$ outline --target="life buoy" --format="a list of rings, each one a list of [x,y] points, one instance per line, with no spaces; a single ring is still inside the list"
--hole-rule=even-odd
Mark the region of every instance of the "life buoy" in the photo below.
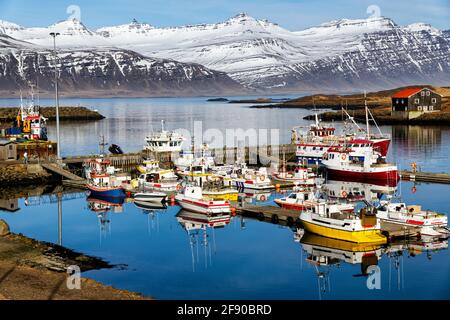
[[[346,198],[347,196],[347,192],[346,191],[342,191],[341,193],[342,197]]]
[[[267,200],[265,195],[261,195],[260,200],[261,201],[266,201]]]
[[[415,186],[413,186],[411,190],[411,191],[413,194],[416,193],[417,190]]]
[[[177,191],[181,190],[181,185],[179,184],[177,184],[176,189]]]
[[[264,181],[265,180],[265,176],[263,175],[261,175],[260,178],[261,181]]]
[[[346,155],[344,152],[341,156],[341,159],[344,160],[346,159]]]

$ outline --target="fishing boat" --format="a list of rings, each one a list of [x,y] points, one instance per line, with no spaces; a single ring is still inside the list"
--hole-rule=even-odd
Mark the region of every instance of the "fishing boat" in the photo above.
[[[187,171],[192,166],[205,166],[206,170],[210,170],[215,165],[215,161],[209,150],[209,146],[206,144],[202,144],[198,150],[194,151],[192,146],[192,150],[183,150],[179,155],[174,161],[174,165],[175,165],[178,171]]]
[[[298,132],[297,130],[304,127],[300,126],[292,128],[292,142],[297,144],[296,155],[300,163],[320,165],[322,161],[324,153],[331,147],[342,146],[346,146],[352,149],[352,156],[363,156],[369,146],[376,151],[384,158],[387,156],[391,138],[386,134],[382,133],[371,112],[367,105],[365,98],[366,129],[361,128],[345,109],[342,109],[354,126],[353,129],[348,128],[347,121],[344,126],[344,133],[340,135],[335,135],[335,128],[330,126],[326,126],[319,120],[317,112],[315,114],[315,123],[310,125],[309,130]],[[372,120],[378,130],[378,135],[370,131],[370,122]]]
[[[345,212],[335,203],[330,203],[325,201],[321,201],[302,211],[300,215],[300,219],[306,231],[326,237],[358,243],[384,244],[388,240],[380,233],[380,223],[376,216],[375,210],[369,206],[360,210],[358,215],[354,212]]]
[[[170,169],[163,169],[159,167],[159,162],[155,160],[145,160],[142,166],[139,166],[138,169],[142,174],[137,178],[138,186],[141,190],[150,189],[168,192],[169,191],[174,191],[180,188],[178,180],[178,176]]]
[[[304,189],[293,192],[286,197],[280,198],[273,201],[282,208],[287,209],[298,210],[302,211],[307,209],[319,203],[324,201],[324,199],[319,199],[316,195],[312,190],[308,189]],[[354,205],[350,203],[346,203],[334,202],[338,210],[345,212],[352,212],[354,209]]]
[[[85,170],[85,175],[88,180],[86,186],[92,196],[109,197],[125,197],[124,186],[125,184],[129,185],[131,178],[128,174],[117,176],[116,171],[114,167],[110,165],[110,161],[103,158],[88,159],[84,164]]]
[[[230,213],[230,202],[226,200],[217,200],[205,198],[202,192],[202,188],[197,186],[186,186],[183,191],[175,196],[177,202],[183,209],[208,215],[212,215],[226,213]]]
[[[242,191],[250,189],[251,190],[267,190],[276,188],[272,183],[268,175],[266,167],[262,167],[257,170],[252,169],[248,169],[244,170],[242,175],[236,178],[232,179],[232,183],[237,189]]]
[[[151,133],[150,135],[145,138],[147,144],[144,146],[144,150],[148,150],[154,152],[179,152],[181,151],[184,138],[182,135],[174,131],[169,131],[165,130],[164,125],[164,120],[161,120],[161,131]]]
[[[327,170],[327,174],[329,179],[369,182],[376,182],[379,184],[393,186],[397,185],[399,178],[397,167],[395,164],[386,163],[379,153],[370,148],[365,154],[363,158],[351,155],[352,149],[345,147],[333,147],[328,149],[327,153],[324,156],[322,163]]]
[[[146,202],[154,202],[159,203],[166,202],[167,198],[167,194],[159,192],[140,192],[135,194],[133,198],[134,198],[135,201]]]
[[[447,215],[429,210],[422,210],[421,205],[406,205],[406,203],[400,202],[395,202],[390,199],[388,200],[382,200],[377,207],[377,217],[383,221],[400,225],[414,227],[419,227],[421,235],[434,236],[439,236],[449,234],[449,229],[447,228],[448,220]]]
[[[208,181],[202,185],[202,192],[204,196],[214,199],[218,200],[219,199],[231,201],[237,201],[239,193],[235,188],[227,187],[224,182],[222,178],[217,176],[214,176]]]
[[[285,169],[278,172],[273,172],[271,175],[271,180],[278,181],[286,183],[293,183],[297,185],[308,186],[312,186],[316,184],[317,175],[311,171],[312,170],[307,168],[301,167],[297,167],[292,171],[286,171]]]

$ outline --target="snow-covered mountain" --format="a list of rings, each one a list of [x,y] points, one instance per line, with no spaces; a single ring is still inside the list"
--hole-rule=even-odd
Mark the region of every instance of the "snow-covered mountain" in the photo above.
[[[187,63],[197,63],[211,69],[226,72],[230,77],[249,88],[279,91],[342,89],[378,89],[421,82],[439,85],[450,83],[450,43],[448,31],[441,31],[427,24],[417,23],[406,26],[399,26],[385,16],[353,20],[346,19],[336,20],[303,30],[292,32],[266,20],[259,20],[245,14],[239,14],[221,23],[162,28],[134,20],[129,24],[101,28],[93,32],[77,20],[64,21],[45,28],[26,28],[7,22],[0,22],[0,32],[21,40],[51,48],[52,40],[47,33],[54,31],[61,33],[57,46],[65,49],[74,48],[121,48],[134,51],[146,56],[175,60]]]
[[[63,94],[80,96],[101,95],[105,96],[120,95],[147,96],[200,95],[210,95],[237,92],[242,92],[242,87],[223,72],[214,71],[198,64],[183,63],[172,60],[146,57],[133,51],[114,48],[90,49],[60,50],[57,55],[57,64],[59,75],[59,85]],[[9,95],[16,93],[18,89],[28,88],[29,84],[38,84],[41,91],[48,92],[53,92],[54,67],[54,56],[53,51],[0,34],[0,94]]]

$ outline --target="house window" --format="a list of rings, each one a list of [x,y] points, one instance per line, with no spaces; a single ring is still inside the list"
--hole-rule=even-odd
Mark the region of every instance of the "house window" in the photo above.
[[[430,96],[430,91],[426,91],[426,95],[429,96]]]
[[[414,102],[415,104],[419,104],[419,98],[415,98]]]
[[[422,106],[419,106],[417,107],[418,111],[422,111]]]
[[[432,98],[431,101],[432,103],[436,103],[437,101],[437,99],[436,98]]]
[[[425,96],[425,91],[422,91],[421,94],[421,96]]]
[[[433,111],[433,106],[429,106],[429,111]]]
[[[401,103],[402,104],[404,104],[404,100],[402,98]]]

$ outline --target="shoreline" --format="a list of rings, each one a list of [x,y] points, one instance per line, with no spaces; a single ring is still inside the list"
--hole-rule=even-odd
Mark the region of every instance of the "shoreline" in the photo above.
[[[58,245],[47,242],[35,240],[20,234],[9,233],[2,236],[5,221],[0,220],[0,276],[2,280],[0,287],[0,299],[27,300],[64,300],[68,299],[77,300],[146,300],[150,298],[137,293],[119,289],[103,284],[92,279],[81,276],[80,281],[80,289],[68,289],[66,284],[69,276],[66,270],[69,266],[76,265],[83,271],[106,269],[117,267],[99,258],[88,256]]]

